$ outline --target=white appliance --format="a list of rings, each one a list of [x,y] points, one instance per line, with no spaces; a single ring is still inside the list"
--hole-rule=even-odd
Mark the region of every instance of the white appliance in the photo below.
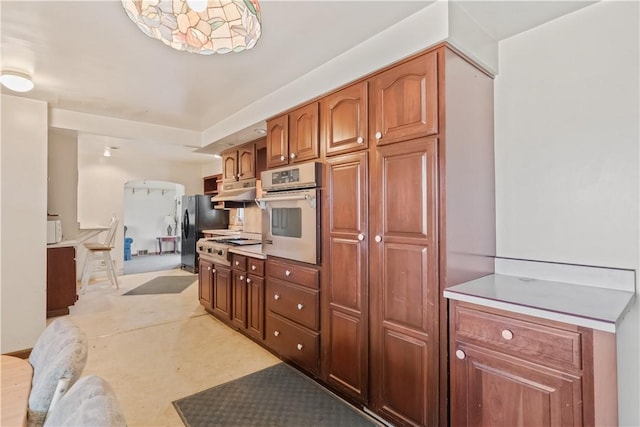
[[[52,244],[59,243],[62,239],[62,229],[60,220],[47,220],[47,244]]]

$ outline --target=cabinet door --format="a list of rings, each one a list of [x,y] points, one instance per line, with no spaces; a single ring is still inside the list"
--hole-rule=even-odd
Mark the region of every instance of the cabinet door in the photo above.
[[[368,231],[367,152],[344,155],[327,159],[327,187],[329,203],[327,209],[329,257],[327,291],[324,295],[323,332],[323,366],[322,370],[325,381],[363,403],[367,403],[368,393],[368,249]]]
[[[268,169],[280,166],[287,165],[289,156],[288,145],[289,137],[288,116],[286,114],[273,119],[267,122],[267,142],[266,140],[267,157],[266,161]]]
[[[378,75],[370,80],[370,109],[372,116],[370,127],[370,137],[376,139],[378,145],[390,143],[438,133],[438,91],[437,52],[431,52],[395,67]]]
[[[47,301],[46,305],[47,317],[59,316],[69,314],[69,306],[74,305],[77,299],[76,286],[76,270],[75,247],[69,246],[70,247],[47,248]]]
[[[438,425],[439,353],[438,324],[439,315],[437,217],[436,212],[438,189],[437,183],[436,138],[432,137],[377,147],[372,160],[371,198],[370,275],[370,282],[371,396],[373,409],[394,424],[431,426]]]
[[[222,153],[223,159],[223,182],[235,181],[237,180],[238,168],[238,150],[233,150],[231,151]]]
[[[255,164],[255,144],[248,144],[241,146],[238,150],[238,179],[242,180],[256,177]]]
[[[289,115],[289,152],[290,162],[302,162],[318,158],[319,154],[318,135],[319,137],[318,103],[315,102],[292,111]]]
[[[247,295],[246,272],[233,270],[232,275],[232,322],[241,329],[245,329],[247,325]]]
[[[531,363],[473,346],[467,346],[461,341],[454,346],[455,352],[451,357],[451,426],[534,426],[538,427],[567,426],[582,426],[582,382],[580,377],[554,370],[544,368],[538,364]]]
[[[214,265],[213,270],[213,313],[222,320],[227,321],[231,320],[232,305],[231,297],[232,293],[231,272],[230,268],[218,265]]]
[[[321,104],[321,119],[327,156],[368,148],[367,82],[361,82],[343,89],[322,99]]]
[[[202,259],[200,259],[199,262],[199,300],[201,304],[208,310],[212,310],[213,296],[213,273],[212,275],[213,264],[212,263]]]
[[[264,278],[254,275],[249,275],[247,279],[247,333],[251,336],[261,341],[264,339],[264,315],[265,317],[264,309],[265,305],[264,296]]]

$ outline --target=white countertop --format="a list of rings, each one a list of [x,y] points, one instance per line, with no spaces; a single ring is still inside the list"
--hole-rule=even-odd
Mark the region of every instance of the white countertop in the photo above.
[[[248,245],[246,246],[238,246],[229,248],[229,252],[260,259],[266,259],[267,255],[262,252],[262,245]]]
[[[499,274],[493,274],[445,289],[443,294],[446,298],[468,302],[509,311],[582,326],[609,332],[615,332],[618,325],[635,300],[635,292],[528,278]]]
[[[47,248],[55,248],[68,247],[73,246],[73,247],[77,246],[79,242],[76,240],[63,240],[63,241],[53,244],[47,244]]]

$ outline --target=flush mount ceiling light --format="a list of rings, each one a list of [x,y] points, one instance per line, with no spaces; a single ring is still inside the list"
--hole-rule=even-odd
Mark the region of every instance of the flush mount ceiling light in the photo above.
[[[253,47],[261,35],[261,15],[258,0],[121,0],[124,8],[130,19],[148,36],[154,38],[175,49],[206,55],[241,51]]]
[[[33,89],[34,85],[32,81],[30,76],[24,73],[17,72],[13,71],[2,71],[0,75],[0,83],[7,88],[16,92],[27,92]]]

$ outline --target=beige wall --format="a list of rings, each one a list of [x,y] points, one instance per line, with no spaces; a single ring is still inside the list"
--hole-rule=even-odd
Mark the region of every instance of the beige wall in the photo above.
[[[495,123],[497,250],[498,256],[639,270],[639,115],[639,7],[637,2],[600,2],[506,40],[500,43],[500,72],[495,81]],[[620,425],[640,425],[638,402],[640,391],[639,311],[637,302],[619,330],[618,371]]]
[[[77,234],[77,183],[78,177],[77,154],[77,138],[74,133],[57,130],[49,130],[48,153],[48,181],[47,204],[47,213],[57,214],[62,224],[63,240],[74,240]]]
[[[0,236],[0,266],[1,352],[5,353],[31,348],[44,328],[46,320],[46,267],[47,161],[47,103],[6,95],[1,96],[0,194],[1,201]]]

